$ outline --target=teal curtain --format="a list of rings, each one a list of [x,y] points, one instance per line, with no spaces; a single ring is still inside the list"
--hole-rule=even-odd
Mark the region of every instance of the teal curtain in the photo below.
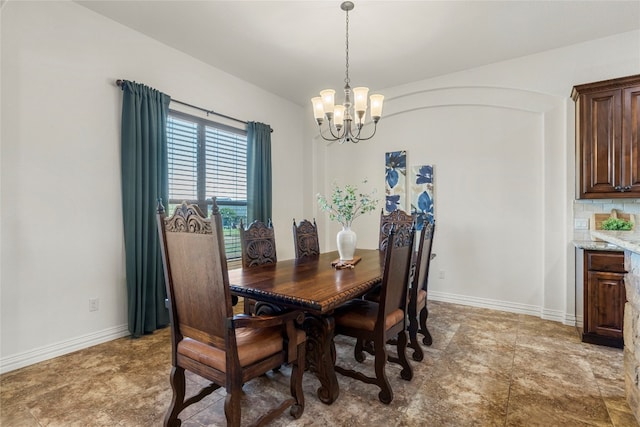
[[[247,122],[247,217],[248,223],[257,220],[267,223],[272,214],[272,177],[271,154],[271,130],[270,126],[262,123],[252,122]]]
[[[121,168],[124,238],[126,257],[126,275],[128,302],[128,326],[132,337],[139,337],[169,324],[169,315],[165,303],[166,293],[156,220],[157,198],[168,201],[168,172],[166,124],[170,100],[169,96],[147,86],[125,80],[122,84],[123,95],[121,141]]]

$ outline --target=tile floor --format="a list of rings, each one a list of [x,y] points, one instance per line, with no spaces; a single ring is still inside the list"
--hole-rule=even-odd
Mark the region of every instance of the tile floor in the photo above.
[[[395,395],[391,405],[384,405],[377,400],[378,388],[338,375],[341,397],[331,406],[320,403],[315,393],[319,384],[313,375],[305,374],[304,387],[306,402],[305,412],[299,420],[293,420],[286,412],[270,425],[277,426],[638,426],[624,398],[621,350],[581,343],[575,328],[528,316],[430,301],[430,327],[434,340],[433,347],[425,347],[425,360],[414,363],[414,379],[410,382],[400,379],[398,365],[389,365],[387,370]],[[160,426],[172,395],[168,380],[170,361],[170,334],[166,329],[137,340],[124,338],[0,375],[0,425],[9,427],[42,426]],[[243,426],[251,421],[263,405],[270,405],[288,394],[288,368],[246,383],[243,407]],[[224,391],[219,390],[183,412],[183,427],[225,426],[223,411]],[[351,340],[339,336],[335,341],[341,365],[353,365]],[[189,375],[188,390],[194,390],[200,379]],[[359,368],[372,372],[372,357],[368,358]]]

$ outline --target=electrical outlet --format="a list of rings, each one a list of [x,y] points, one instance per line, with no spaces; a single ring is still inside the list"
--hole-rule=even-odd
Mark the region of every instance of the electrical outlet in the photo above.
[[[99,299],[97,298],[89,298],[89,311],[91,312],[98,311],[99,309]]]
[[[440,270],[439,273],[439,278],[441,279],[445,279],[445,272],[444,270]]]
[[[574,229],[579,230],[587,230],[589,227],[589,219],[587,218],[575,218],[574,221]]]

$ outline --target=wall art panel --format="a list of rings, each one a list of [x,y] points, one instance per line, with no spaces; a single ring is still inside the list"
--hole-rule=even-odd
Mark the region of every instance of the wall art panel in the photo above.
[[[399,209],[406,211],[406,150],[401,151],[389,152],[385,154],[385,212],[389,213]]]
[[[425,222],[434,222],[434,210],[433,195],[434,191],[433,178],[433,165],[423,165],[421,166],[412,166],[411,184],[410,188],[411,194],[411,213],[416,215],[416,226],[417,230],[421,230]]]

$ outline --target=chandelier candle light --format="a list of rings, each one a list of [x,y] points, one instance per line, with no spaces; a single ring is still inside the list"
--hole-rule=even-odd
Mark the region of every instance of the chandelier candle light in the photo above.
[[[345,85],[344,90],[345,96],[343,105],[335,105],[335,89],[326,89],[320,92],[320,96],[312,98],[313,112],[321,135],[324,140],[333,141],[358,143],[359,141],[371,139],[377,130],[377,124],[381,117],[384,96],[379,94],[370,95],[371,108],[370,113],[374,126],[373,133],[367,137],[361,136],[361,131],[364,124],[364,119],[367,108],[367,98],[369,87],[357,87],[353,89],[354,105],[351,98],[352,90],[350,86],[349,69],[349,11],[354,9],[354,2],[346,1],[341,4],[341,9],[346,12],[346,60]],[[328,130],[331,137],[324,136],[322,126],[326,117],[328,124]],[[356,118],[355,129],[352,128],[352,121]]]

